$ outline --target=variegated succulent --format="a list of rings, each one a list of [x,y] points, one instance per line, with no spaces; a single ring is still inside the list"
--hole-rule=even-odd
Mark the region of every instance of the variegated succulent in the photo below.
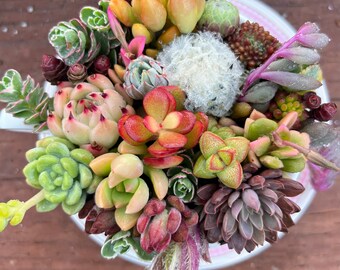
[[[144,163],[151,167],[163,169],[179,165],[184,159],[177,154],[180,150],[193,148],[197,143],[202,133],[206,130],[208,123],[208,119],[206,115],[202,113],[194,113],[184,110],[181,101],[183,98],[183,93],[179,88],[170,86],[166,87],[158,87],[148,93],[143,100],[143,106],[147,116],[143,117],[133,114],[126,114],[118,121],[119,135],[129,144],[139,146],[151,141],[155,141],[147,148],[149,155],[143,158]]]
[[[200,178],[210,179],[217,178],[225,185],[232,188],[238,188],[243,178],[243,175],[241,163],[247,156],[249,149],[249,142],[246,138],[234,136],[229,132],[224,134],[225,138],[223,139],[216,134],[206,130],[201,136],[199,144],[202,155],[197,160],[194,167],[194,175]]]
[[[23,80],[19,72],[10,68],[4,75],[0,82],[0,101],[6,103],[7,103],[6,112],[11,113],[15,117],[24,119],[24,123],[28,125],[32,125],[36,131],[40,131],[46,129],[46,122],[48,114],[48,110],[52,108],[52,102],[43,88],[35,84],[34,80],[28,75],[26,80]]]
[[[91,151],[96,156],[106,152],[116,143],[119,137],[117,123],[122,115],[121,109],[127,108],[131,111],[133,111],[132,107],[128,106],[121,95],[116,92],[113,85],[109,79],[103,75],[99,74],[94,74],[87,78],[88,83],[84,82],[78,84],[74,87],[65,87],[56,92],[54,99],[54,111],[51,112],[47,120],[47,124],[50,131],[56,136],[68,139],[73,143]]]

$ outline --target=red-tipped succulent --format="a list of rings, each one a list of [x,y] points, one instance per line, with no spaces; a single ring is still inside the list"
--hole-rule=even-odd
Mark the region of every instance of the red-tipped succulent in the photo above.
[[[138,115],[133,115],[125,114],[118,122],[119,135],[128,143],[132,145],[139,145],[144,144],[150,141],[154,141],[148,148],[149,156],[144,158],[144,163],[150,166],[163,169],[176,166],[183,161],[182,157],[176,155],[180,150],[193,148],[198,142],[201,135],[207,128],[208,120],[207,116],[202,113],[195,114],[185,110],[178,111],[178,105],[176,100],[177,92],[181,92],[181,90],[172,86],[167,86],[163,87],[158,87],[148,93],[144,98],[143,105],[146,115],[144,118]]]

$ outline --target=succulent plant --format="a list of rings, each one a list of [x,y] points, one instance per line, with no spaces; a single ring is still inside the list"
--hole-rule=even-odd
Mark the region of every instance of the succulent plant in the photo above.
[[[87,193],[93,193],[101,178],[94,176],[88,166],[93,157],[91,153],[82,149],[75,149],[74,145],[67,140],[56,137],[47,137],[36,142],[36,147],[26,152],[26,158],[29,163],[24,167],[23,172],[29,185],[41,191],[25,202],[15,200],[11,200],[6,203],[0,203],[0,231],[3,231],[9,223],[13,226],[20,224],[24,217],[26,211],[35,206],[38,212],[45,212],[54,210],[60,203],[65,213],[72,215],[80,211],[84,206],[86,201]]]
[[[228,115],[239,93],[239,89],[242,83],[242,75],[244,71],[240,63],[235,55],[217,33],[207,31],[186,35],[182,35],[178,37],[161,51],[160,51],[156,59],[165,66],[165,71],[170,84],[180,86],[187,95],[185,106],[187,110],[195,112],[199,111],[211,115],[219,117]]]
[[[71,66],[70,66],[67,72],[67,76],[69,81],[75,84],[85,81],[86,78],[88,77],[87,70],[86,66],[85,66],[81,64],[75,64]]]
[[[126,26],[130,27],[135,23],[137,22],[137,18],[135,16],[132,8],[128,1],[122,0],[111,0],[109,6],[108,13],[112,12],[114,15],[121,22]]]
[[[42,73],[46,80],[52,84],[53,85],[57,85],[59,81],[60,82],[66,80],[67,76],[66,75],[68,68],[63,61],[59,59],[54,56],[45,54],[44,56],[43,54],[41,65]]]
[[[135,224],[140,214],[140,212],[144,207],[148,201],[149,197],[149,189],[144,180],[140,178],[142,176],[144,168],[142,161],[137,156],[130,154],[122,154],[114,158],[111,163],[111,171],[108,177],[101,182],[98,187],[95,194],[95,201],[97,206],[101,208],[108,209],[114,207],[116,208],[115,215],[116,222],[121,229],[125,231],[131,229]]]
[[[3,77],[0,81],[0,101],[6,103],[6,111],[15,117],[24,119],[24,123],[28,125],[32,125],[36,131],[43,131],[46,127],[46,122],[48,115],[48,110],[52,108],[51,103],[52,103],[46,92],[39,85],[35,85],[34,80],[28,75],[25,82],[18,71],[11,69],[6,71]]]
[[[238,8],[229,2],[222,0],[207,0],[205,6],[204,11],[197,25],[199,29],[216,32],[220,33],[223,38],[225,38],[233,33],[239,27],[239,23],[240,17]]]
[[[159,86],[167,86],[169,83],[163,65],[159,62],[147,56],[141,55],[136,59],[130,62],[128,67],[124,76],[124,87],[127,93],[130,97],[134,99],[139,100],[143,99],[145,95],[153,89]]]
[[[79,16],[80,14],[80,19],[88,28],[101,32],[107,32],[110,28],[109,22],[107,14],[103,11],[97,8],[89,6],[86,6],[81,9]]]
[[[311,91],[312,92],[307,92],[307,93],[303,95],[303,99],[305,107],[312,110],[319,108],[322,102],[321,97],[316,94],[315,92]]]
[[[193,31],[197,23],[200,19],[204,11],[205,5],[205,0],[167,0],[167,8],[168,16],[172,23],[177,26],[181,33],[187,34]]]
[[[70,66],[76,63],[87,63],[91,61],[99,54],[100,50],[100,43],[97,42],[94,32],[90,29],[86,27],[86,25],[77,19],[73,19],[68,22],[60,22],[55,26],[51,29],[48,36],[50,44],[54,47],[59,56],[62,58],[66,65]]]
[[[250,119],[246,122],[245,131],[245,137],[251,141],[250,146],[251,151],[258,157],[261,164],[268,168],[275,169],[281,169],[284,171],[293,173],[302,171],[304,169],[306,161],[302,153],[298,150],[289,146],[281,146],[276,143],[273,137],[274,132],[281,138],[282,138],[286,141],[293,142],[300,146],[308,149],[310,141],[308,133],[301,133],[295,130],[289,130],[297,120],[298,114],[297,112],[290,112],[278,123],[272,120],[265,118],[261,118],[254,120]]]
[[[298,117],[300,121],[304,121],[308,118],[308,114],[305,110],[306,107],[305,107],[302,96],[297,94],[298,93],[290,93],[283,91],[278,91],[275,96],[273,100],[270,102],[269,109],[269,116],[277,121],[281,120],[284,117],[290,112],[294,111],[298,113]]]
[[[162,1],[156,0],[135,0],[131,2],[132,6],[132,9],[134,14],[138,20],[139,21],[147,28],[152,32],[156,32],[162,30],[166,22],[167,16],[167,12],[166,8],[163,4]]]
[[[102,209],[97,207],[93,198],[87,200],[87,201],[82,209],[78,213],[78,217],[81,219],[85,219],[85,232],[89,234],[99,234],[103,233],[106,235],[112,235],[120,231],[120,229],[116,222],[114,217],[114,213],[115,209]]]
[[[111,67],[111,62],[108,56],[104,55],[100,55],[94,60],[93,67],[95,73],[104,74],[102,75],[107,75],[108,73],[108,71]]]
[[[140,242],[143,249],[149,253],[155,251],[159,253],[165,250],[169,245],[172,240],[176,242],[183,242],[187,240],[189,233],[189,228],[197,224],[198,222],[198,216],[197,212],[188,208],[180,199],[175,196],[168,196],[167,202],[156,199],[149,200],[137,222],[137,230],[141,235]]]
[[[152,259],[154,256],[154,254],[149,254],[144,251],[141,247],[138,239],[133,237],[130,231],[120,231],[115,234],[107,239],[103,245],[101,249],[101,254],[104,258],[109,259],[113,259],[117,257],[119,255],[121,255],[127,252],[131,249],[133,249],[139,257],[140,258],[147,261]]]
[[[253,251],[257,245],[263,245],[265,241],[272,243],[276,242],[278,232],[288,232],[288,228],[295,224],[290,215],[299,211],[300,207],[288,198],[296,196],[304,191],[303,185],[296,181],[282,177],[282,171],[278,170],[260,170],[254,165],[249,163],[243,166],[244,176],[243,182],[236,190],[216,184],[210,184],[202,186],[197,193],[197,204],[202,205],[201,220],[204,229],[207,235],[207,240],[211,243],[219,242],[228,244],[229,248],[234,250],[239,254],[244,248],[249,252]]]
[[[314,23],[307,22],[302,26],[300,28],[294,36],[286,42],[277,50],[260,66],[251,72],[243,85],[242,94],[245,95],[250,87],[259,80],[262,79],[269,81],[288,88],[292,91],[307,90],[314,90],[321,86],[321,82],[309,74],[305,74],[302,72],[301,74],[295,73],[297,70],[292,70],[288,67],[294,67],[295,64],[300,65],[310,65],[314,66],[319,61],[320,57],[317,50],[325,47],[329,42],[328,36],[322,33],[319,33],[320,30],[318,26]]]
[[[180,155],[184,158],[183,162],[179,166],[172,167],[167,170],[167,175],[169,178],[169,184],[170,192],[174,195],[181,199],[185,203],[190,202],[194,197],[198,183],[198,179],[193,173],[193,168],[194,164],[192,158],[190,154],[184,154]]]
[[[223,139],[219,136],[209,131],[205,131],[201,136],[199,144],[202,155],[197,160],[194,167],[194,175],[200,178],[209,179],[218,178],[224,185],[236,189],[241,184],[243,176],[242,167],[240,163],[246,158],[249,150],[249,142],[246,138],[242,137],[229,136]]]
[[[227,38],[227,42],[230,47],[239,58],[241,62],[245,65],[247,69],[251,69],[255,68],[259,66],[263,63],[280,47],[280,42],[261,26],[257,23],[247,21],[242,23],[238,29],[231,35]]]
[[[311,111],[311,116],[315,119],[319,121],[328,121],[333,119],[337,111],[337,107],[336,103],[330,102],[331,103],[326,103],[322,104],[319,108],[316,109]]]
[[[118,121],[119,134],[128,144],[135,145],[142,145],[150,141],[155,141],[147,148],[150,156],[144,157],[143,162],[151,167],[162,169],[176,166],[182,162],[183,158],[175,154],[180,150],[193,148],[198,142],[200,136],[206,130],[208,121],[207,116],[201,113],[195,114],[185,110],[176,110],[176,107],[181,105],[170,92],[171,91],[176,97],[181,97],[183,93],[179,88],[170,86],[166,87],[158,87],[148,93],[143,100],[143,106],[147,116],[143,117],[133,114],[126,114]]]
[[[99,74],[94,74],[87,78],[88,83],[79,83],[74,88],[70,87],[63,88],[56,92],[54,99],[54,109],[48,117],[47,122],[50,131],[56,136],[66,138],[75,144],[87,149],[97,156],[108,151],[117,141],[119,137],[117,123],[122,114],[121,109],[127,106],[122,96],[115,91],[113,85],[109,79],[103,75]]]

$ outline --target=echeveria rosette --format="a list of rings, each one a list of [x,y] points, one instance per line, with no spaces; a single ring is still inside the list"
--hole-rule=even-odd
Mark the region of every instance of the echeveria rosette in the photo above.
[[[126,114],[118,121],[119,134],[127,143],[135,146],[142,145],[151,141],[155,141],[147,148],[149,155],[143,158],[144,163],[149,166],[160,169],[168,168],[179,165],[184,159],[177,154],[180,150],[193,148],[197,143],[202,133],[207,129],[208,119],[206,115],[202,113],[195,114],[186,110],[182,110],[183,106],[180,101],[183,100],[183,91],[177,87],[169,86],[165,87],[158,87],[149,92],[143,99],[143,106],[147,116],[143,117],[133,114]]]
[[[194,167],[194,175],[198,177],[198,178],[211,179],[217,178],[225,185],[232,188],[237,188],[241,184],[243,177],[243,173],[241,163],[247,156],[249,149],[249,140],[240,136],[229,136],[223,139],[216,134],[206,130],[202,135],[199,142],[200,148],[202,155],[197,160]]]
[[[101,249],[101,254],[104,258],[109,259],[113,259],[117,257],[118,255],[122,255],[129,251],[131,249],[133,249],[139,257],[140,258],[144,260],[149,261],[153,259],[154,255],[155,254],[149,254],[142,249],[138,238],[133,237],[130,231],[120,231],[115,234],[111,237],[106,240]]]
[[[74,64],[78,63],[82,64],[90,62],[98,55],[101,49],[101,44],[97,42],[96,37],[93,31],[87,27],[84,23],[77,19],[73,19],[68,22],[64,21],[59,23],[50,30],[48,37],[50,43],[55,49],[58,55],[62,58],[66,65],[70,66]]]
[[[164,70],[164,66],[159,62],[147,56],[142,55],[135,59],[131,61],[127,68],[126,72],[124,76],[124,87],[128,95],[132,98],[137,100],[141,100],[146,94],[155,88],[159,86],[166,86],[170,84],[167,78]]]
[[[281,170],[265,169],[260,169],[253,164],[248,163],[243,166],[244,176],[243,182],[237,189],[233,189],[216,184],[208,184],[200,187],[197,192],[196,203],[203,206],[202,210],[200,214],[201,228],[205,233],[209,243],[227,243],[229,248],[235,250],[238,254],[244,249],[250,252],[266,241],[273,243],[277,240],[279,231],[284,232],[288,232],[288,228],[295,224],[290,215],[300,211],[300,207],[288,198],[296,196],[303,192],[304,188],[302,184],[291,179],[283,178]]]
[[[48,126],[53,135],[68,139],[73,143],[91,151],[96,156],[106,152],[115,145],[119,137],[117,123],[122,115],[121,109],[126,109],[129,111],[133,111],[132,107],[128,107],[122,96],[114,90],[112,82],[106,77],[100,74],[95,74],[88,77],[86,82],[80,83],[73,87],[66,87],[57,91],[54,98],[54,110],[50,114],[47,121]]]
[[[8,223],[14,226],[21,223],[26,211],[35,205],[38,212],[42,212],[53,211],[60,203],[65,213],[72,215],[80,211],[86,202],[87,193],[94,193],[94,192],[101,179],[101,178],[94,175],[88,165],[94,157],[90,152],[82,149],[77,149],[69,141],[55,137],[48,137],[36,142],[36,147],[26,152],[26,157],[29,163],[23,169],[27,184],[41,191],[26,202],[22,202],[15,200],[0,204],[0,231],[4,230]]]
[[[67,76],[68,66],[61,60],[52,55],[47,55],[45,53],[42,57],[41,67],[42,73],[46,80],[52,84],[53,85],[58,85],[59,82],[67,80]]]
[[[27,76],[26,80],[23,80],[19,72],[15,70],[11,69],[6,71],[3,77],[0,81],[0,101],[6,103],[6,111],[15,117],[24,119],[24,123],[28,125],[32,125],[37,132],[46,129],[46,123],[48,112],[52,107],[52,99],[48,97],[47,93],[40,86],[35,84],[34,80],[29,76]]]
[[[167,175],[169,178],[169,186],[171,194],[172,194],[183,200],[184,203],[188,203],[194,198],[196,190],[198,183],[198,179],[193,173],[193,168],[194,164],[192,158],[187,154],[183,154],[180,156],[184,158],[183,162],[179,166],[172,167],[167,170]]]
[[[276,51],[272,54],[268,60],[259,67],[250,73],[245,82],[243,87],[242,94],[245,96],[241,98],[243,101],[247,101],[247,92],[254,83],[261,79],[267,80],[288,88],[292,91],[307,90],[313,90],[321,86],[321,83],[316,79],[312,77],[287,71],[287,66],[294,66],[294,63],[301,65],[312,65],[318,62],[320,58],[320,56],[316,50],[324,48],[329,42],[328,36],[322,33],[319,33],[320,30],[315,23],[305,23],[297,32],[293,37],[286,42]],[[285,60],[277,60],[281,63],[276,65],[275,60],[282,58]]]

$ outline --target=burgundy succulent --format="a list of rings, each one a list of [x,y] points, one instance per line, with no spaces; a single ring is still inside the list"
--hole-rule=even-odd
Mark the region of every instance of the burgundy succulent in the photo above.
[[[321,105],[318,109],[311,111],[311,114],[313,118],[319,121],[327,121],[332,120],[335,115],[337,111],[337,107],[336,103],[331,102],[329,103],[325,103]]]
[[[296,196],[305,190],[300,183],[293,180],[282,177],[282,171],[270,169],[264,170],[259,170],[258,167],[252,164],[247,164],[243,166],[244,176],[243,182],[237,190],[216,184],[210,184],[202,186],[197,193],[197,204],[203,205],[203,209],[201,213],[201,224],[207,236],[207,240],[212,243],[216,242],[227,243],[230,249],[234,249],[239,254],[244,248],[249,252],[253,251],[257,245],[263,245],[265,241],[272,243],[276,241],[278,232],[288,232],[288,228],[295,224],[290,215],[299,211],[300,207],[286,197]]]
[[[198,222],[198,215],[196,211],[190,209],[184,204],[182,200],[175,196],[168,196],[167,201],[155,199],[156,198],[149,200],[137,222],[137,230],[141,235],[140,243],[142,248],[149,253],[155,251],[159,253],[165,250],[169,245],[172,240],[176,242],[183,242],[187,240],[189,233],[189,228],[197,224]]]
[[[63,61],[51,55],[45,55],[47,54],[43,55],[41,65],[42,73],[46,80],[52,84],[52,85],[56,85],[61,81],[67,80],[67,76],[66,75],[68,68]]]
[[[321,103],[321,98],[314,92],[308,92],[303,96],[304,104],[308,109],[316,109],[320,107]]]
[[[86,218],[85,223],[85,232],[89,234],[98,234],[105,233],[105,235],[112,235],[120,231],[120,229],[115,220],[114,213],[115,209],[101,209],[96,206],[94,200],[92,199],[87,201],[83,208],[79,211],[78,216],[81,220],[82,219]]]
[[[75,84],[85,81],[88,75],[87,72],[87,67],[82,64],[75,64],[68,68],[67,74],[68,80]]]
[[[111,66],[111,63],[109,57],[105,55],[100,55],[95,59],[93,64],[94,72],[95,73],[104,74],[102,75],[107,75],[108,71],[108,70]]]

